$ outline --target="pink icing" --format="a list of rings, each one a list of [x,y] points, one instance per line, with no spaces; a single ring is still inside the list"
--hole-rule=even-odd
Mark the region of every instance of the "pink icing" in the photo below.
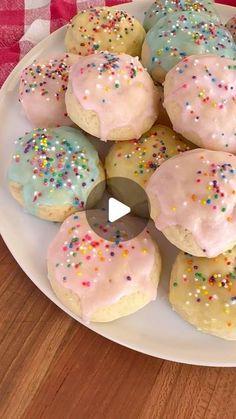
[[[160,214],[154,221],[157,228],[162,231],[169,226],[180,225],[191,232],[196,242],[208,257],[213,257],[221,253],[236,240],[236,158],[234,155],[217,151],[212,151],[201,149],[196,149],[173,157],[162,164],[150,178],[147,188],[147,191],[153,208],[157,203],[160,207]]]
[[[67,88],[69,71],[70,66],[79,58],[73,54],[64,54],[51,58],[45,57],[36,60],[29,66],[24,69],[21,75],[19,93],[19,99],[24,109],[26,115],[33,125],[37,127],[47,127],[63,125],[72,125],[73,123],[67,115],[65,103],[65,93]]]
[[[153,269],[155,260],[155,248],[152,240],[147,231],[143,231],[140,235],[133,239],[128,241],[117,243],[105,240],[98,236],[89,226],[86,217],[85,212],[80,212],[69,217],[62,225],[58,233],[51,244],[48,251],[48,261],[54,273],[54,277],[61,285],[72,290],[79,296],[81,302],[82,312],[82,318],[89,321],[95,311],[99,308],[109,306],[116,302],[122,297],[139,291],[150,297],[150,301],[156,298],[157,287],[149,277]],[[111,223],[107,228],[111,235],[115,234],[117,230]],[[98,222],[102,211],[98,210],[95,218],[94,216],[94,221]],[[120,221],[120,229],[124,228],[124,224]]]
[[[154,123],[157,118],[159,97],[151,78],[138,59],[125,54],[120,55],[116,55],[109,53],[99,53],[99,54],[82,57],[72,66],[69,77],[71,81],[73,93],[84,109],[95,111],[99,117],[100,123],[100,131],[101,138],[105,140],[109,132],[114,129],[129,126],[133,128],[137,139],[143,134],[143,127],[144,121],[148,118],[152,118]]]
[[[164,86],[164,92],[165,96],[164,105],[172,121],[174,130],[181,133],[187,137],[187,132],[191,132],[199,137],[202,146],[209,149],[236,152],[236,63],[232,60],[210,55],[195,56],[185,58],[167,74]],[[174,107],[180,108],[178,112],[174,114]],[[190,134],[188,139],[191,140]]]

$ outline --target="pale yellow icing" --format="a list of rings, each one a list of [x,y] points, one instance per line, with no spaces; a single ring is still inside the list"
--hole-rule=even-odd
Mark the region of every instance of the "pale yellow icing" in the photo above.
[[[92,54],[103,51],[108,51],[118,53],[126,53],[135,56],[140,56],[142,46],[145,36],[145,31],[141,24],[134,18],[124,11],[117,10],[107,7],[98,7],[80,11],[71,21],[68,27],[65,39],[65,43],[67,50],[83,56]]]

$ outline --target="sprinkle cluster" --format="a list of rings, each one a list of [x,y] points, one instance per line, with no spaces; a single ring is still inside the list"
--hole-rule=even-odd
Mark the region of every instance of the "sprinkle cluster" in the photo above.
[[[90,8],[90,9],[81,11],[70,23],[70,27],[75,31],[75,35],[79,37],[79,44],[78,55],[90,55],[100,50],[104,49],[103,42],[110,43],[111,45],[110,50],[114,41],[118,41],[120,43],[124,43],[124,38],[130,35],[130,33],[134,31],[134,19],[125,12],[116,10],[116,11],[106,8]],[[101,37],[101,33],[105,35],[104,42]],[[83,26],[83,17],[87,18]]]
[[[129,141],[125,144],[118,144],[113,146],[115,151],[115,157],[112,151],[112,161],[113,167],[120,168],[120,161],[125,161],[128,167],[132,167],[132,172],[134,179],[138,177],[142,177],[145,184],[153,172],[166,160],[176,154],[189,150],[191,148],[172,131],[165,127],[158,126],[152,128],[152,130],[145,136],[138,140],[133,140]]]
[[[64,99],[65,92],[67,89],[68,75],[70,67],[68,63],[68,55],[66,55],[62,58],[56,58],[50,60],[44,64],[40,64],[36,60],[29,66],[24,70],[21,76],[20,92],[20,96],[19,100],[21,101],[24,94],[26,93],[30,94],[37,90],[47,101],[51,99],[55,99],[55,101],[59,101],[60,99]],[[51,91],[53,85],[53,93]]]
[[[200,202],[203,206],[207,205],[213,210],[217,210],[223,212],[227,212],[227,206],[226,201],[225,186],[226,184],[230,185],[231,179],[235,179],[236,169],[232,167],[232,165],[227,163],[223,164],[210,163],[206,171],[200,170],[197,171],[195,180],[196,184],[196,194],[192,194],[191,199],[195,202]],[[198,200],[198,185],[200,186],[201,194],[202,196],[202,183],[205,184],[205,195],[203,199]],[[236,192],[233,188],[229,188],[232,195],[236,195]],[[228,216],[227,221],[232,221],[230,216],[229,218]]]
[[[151,68],[157,64],[161,65],[167,71],[173,67],[177,62],[189,55],[201,53],[212,53],[222,57],[235,58],[236,50],[231,35],[222,25],[213,23],[201,14],[188,11],[190,12],[175,13],[159,21],[147,35],[147,41],[151,51]]]
[[[231,99],[235,102],[236,86],[228,83],[224,80],[220,79],[214,74],[214,69],[212,70],[208,65],[204,65],[203,74],[198,75],[198,71],[197,67],[199,60],[195,58],[194,62],[195,74],[193,70],[192,81],[195,85],[198,91],[197,95],[202,104],[221,110],[224,109],[229,99],[227,101],[224,97],[224,93],[232,93]],[[189,112],[195,119],[197,122],[200,118],[200,115],[197,114],[192,107],[191,101],[188,97],[188,93],[192,91],[188,83],[184,83],[181,87],[186,91],[186,98],[185,107]],[[176,73],[184,75],[185,71],[188,71],[189,64],[189,59],[185,58],[180,65],[176,69]],[[202,76],[209,83],[209,87],[207,90],[201,86],[201,82]],[[227,70],[233,70],[232,66],[224,67],[224,72],[227,72]],[[217,89],[220,94],[216,95],[216,89]],[[215,100],[215,96],[219,97],[218,101]],[[235,67],[236,70],[236,64]]]
[[[208,12],[206,13],[212,14],[211,7],[212,9],[212,2],[210,1],[204,1],[184,0],[186,1],[180,0],[156,0],[153,4],[151,10],[147,13],[147,17],[152,18],[153,16],[157,16],[160,15],[160,18],[170,13],[181,11]]]
[[[71,238],[64,242],[61,248],[61,252],[66,256],[62,258],[67,262],[57,262],[55,267],[59,269],[63,266],[68,271],[68,275],[72,275],[77,284],[83,288],[95,287],[97,281],[104,280],[105,263],[114,263],[121,258],[124,259],[124,268],[121,273],[124,281],[134,281],[133,274],[129,272],[125,266],[129,267],[128,259],[137,252],[135,241],[122,242],[118,239],[113,242],[109,241],[116,235],[123,236],[127,233],[121,229],[117,233],[111,223],[103,224],[99,226],[102,230],[107,232],[108,240],[103,239],[89,229],[84,232],[84,220],[75,214],[72,219],[73,221],[66,233]],[[143,248],[140,250],[143,257],[149,253],[147,246],[144,245],[148,238],[143,240]],[[65,283],[69,278],[65,274],[62,279]],[[112,285],[113,280],[111,276],[107,281]],[[97,224],[98,220],[93,222]]]
[[[93,61],[92,56],[89,57],[89,62],[84,66],[80,67],[79,72],[80,76],[89,72],[93,78],[99,80],[96,84],[96,90],[105,94],[131,84],[133,80],[137,78],[139,74],[144,72],[144,68],[139,61],[133,58],[128,61],[124,64],[120,57],[114,54],[105,52],[107,53],[99,53]],[[83,100],[87,100],[90,94],[94,94],[94,92],[91,92],[87,87],[84,92]],[[106,94],[101,100],[102,104],[106,103]],[[103,76],[105,76],[105,84],[104,81]],[[141,82],[139,87],[143,87],[142,86]]]
[[[78,192],[91,186],[94,181],[92,170],[92,165],[86,147],[80,145],[78,141],[74,141],[67,132],[57,131],[61,129],[50,130],[37,128],[31,133],[16,140],[17,152],[12,158],[16,165],[21,165],[28,174],[29,170],[31,174],[31,182],[35,190],[31,198],[33,203],[43,196],[46,197],[54,193],[59,190],[70,192],[73,196],[73,205],[77,208],[83,208],[84,202]],[[13,166],[10,170],[14,170]]]
[[[185,253],[180,260],[183,261],[182,268],[182,273],[179,278],[172,282],[172,287],[177,288],[185,285],[187,293],[185,303],[187,305],[193,304],[202,305],[210,309],[213,307],[217,300],[221,304],[222,314],[230,315],[232,307],[236,304],[236,263],[235,248],[217,257],[206,263],[206,259],[197,258]],[[235,326],[234,321],[226,317],[226,324],[227,327]],[[209,269],[209,264],[211,264],[213,268]],[[206,274],[206,272],[210,272],[210,274]]]

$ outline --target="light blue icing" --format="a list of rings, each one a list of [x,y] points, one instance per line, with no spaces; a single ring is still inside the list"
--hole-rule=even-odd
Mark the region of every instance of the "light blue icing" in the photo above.
[[[39,206],[46,206],[69,205],[74,206],[77,211],[83,208],[89,193],[99,176],[99,170],[98,166],[99,160],[98,153],[94,147],[80,130],[69,127],[47,128],[46,129],[38,128],[18,139],[15,143],[15,149],[11,164],[8,170],[8,179],[21,185],[25,206],[29,213],[37,215]]]
[[[214,3],[210,0],[156,0],[149,8],[145,14],[144,22],[143,25],[146,31],[148,31],[162,18],[166,16],[171,13],[183,11],[205,12],[211,16],[211,21],[215,23],[220,22],[220,18],[214,6]]]
[[[165,17],[155,24],[151,30],[147,33],[145,41],[149,51],[149,62],[144,64],[150,72],[159,66],[167,72],[186,56],[201,54],[212,54],[231,59],[236,59],[236,47],[231,35],[222,24],[212,24],[209,16],[203,13],[201,14],[188,11],[170,14],[168,17]]]

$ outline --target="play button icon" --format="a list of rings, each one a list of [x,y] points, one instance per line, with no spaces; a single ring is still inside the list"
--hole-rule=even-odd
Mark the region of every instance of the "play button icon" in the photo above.
[[[135,237],[139,234],[146,228],[150,218],[149,201],[146,192],[139,184],[128,178],[118,177],[107,179],[107,182],[103,181],[96,185],[90,193],[86,203],[86,214],[87,220],[92,230],[98,235],[108,241],[120,242],[129,240]],[[102,191],[104,191],[102,198],[98,201],[97,197],[101,195]]]
[[[117,221],[119,219],[123,217],[131,212],[131,208],[114,198],[109,198],[108,203],[108,221],[111,222]]]

